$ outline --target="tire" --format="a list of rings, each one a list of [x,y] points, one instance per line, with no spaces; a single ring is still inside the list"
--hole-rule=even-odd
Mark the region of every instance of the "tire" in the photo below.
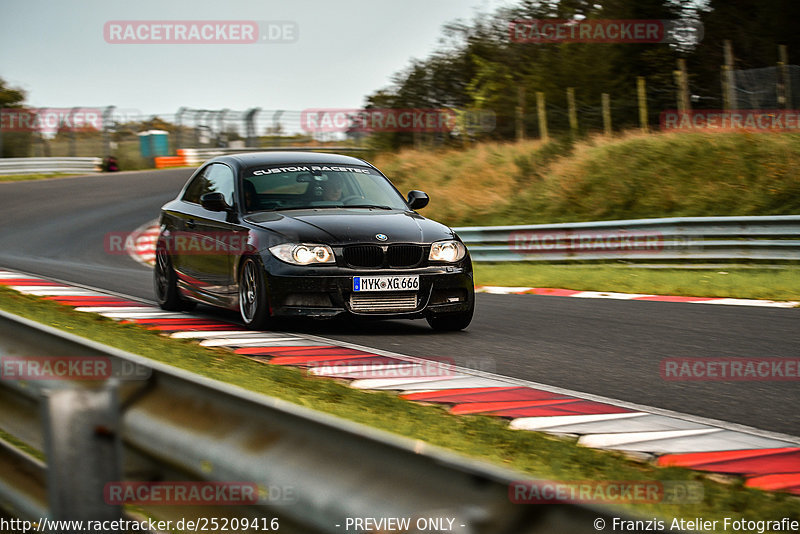
[[[439,316],[433,315],[426,317],[426,319],[431,328],[437,331],[457,331],[465,329],[470,324],[473,317],[474,309],[474,304],[469,310],[462,312],[458,312],[440,315]]]
[[[264,269],[260,261],[252,257],[247,257],[243,262],[241,267],[238,287],[239,297],[239,308],[242,321],[250,330],[263,330],[269,328],[271,321],[267,292],[264,277]]]
[[[182,298],[177,287],[177,276],[172,266],[170,258],[166,250],[162,247],[157,247],[156,252],[156,260],[154,268],[154,290],[157,301],[161,309],[172,311],[188,311],[192,309],[196,306],[195,302]]]

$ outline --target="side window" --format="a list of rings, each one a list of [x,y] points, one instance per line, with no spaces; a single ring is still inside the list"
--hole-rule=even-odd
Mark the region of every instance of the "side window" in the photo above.
[[[222,192],[227,203],[232,206],[234,197],[234,176],[232,170],[227,166],[223,164],[211,164],[195,177],[189,185],[182,199],[187,202],[198,204],[200,203],[200,197],[204,194],[212,192]]]
[[[226,203],[230,206],[234,206],[234,178],[233,171],[227,165],[221,164],[213,164],[207,169],[206,178],[210,185],[212,192],[219,192],[223,193]]]
[[[208,188],[208,181],[206,177],[211,167],[207,167],[193,179],[188,186],[182,198],[183,201],[199,204],[200,202],[200,197],[204,194],[211,191]]]

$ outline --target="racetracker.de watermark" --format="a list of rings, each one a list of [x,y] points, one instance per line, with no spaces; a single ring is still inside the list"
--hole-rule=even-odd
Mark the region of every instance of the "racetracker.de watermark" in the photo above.
[[[450,132],[456,130],[458,123],[458,116],[455,110],[446,108],[423,109],[419,108],[398,109],[388,108],[371,108],[369,109],[306,109],[301,112],[301,128],[308,132]]]
[[[211,232],[200,234],[191,232],[175,231],[158,237],[159,242],[169,253],[180,255],[238,255],[258,249],[254,237],[245,232],[229,232],[225,231]],[[123,255],[132,252],[146,252],[155,249],[153,236],[135,232],[109,232],[104,237],[104,249],[107,254],[116,255]]]
[[[796,132],[800,131],[800,110],[736,110],[732,111],[720,110],[694,110],[685,112],[674,110],[667,110],[660,113],[660,129],[667,131],[691,131],[695,130],[710,131],[748,130],[757,131]]]
[[[509,485],[508,496],[511,502],[517,504],[601,503],[606,504],[636,503],[693,504],[702,502],[704,491],[702,483],[695,481],[660,481],[648,480],[593,481],[589,480],[571,481],[514,481]]]
[[[660,363],[660,370],[661,378],[668,381],[800,381],[800,358],[744,358],[730,357],[728,358],[671,358],[663,359]]]
[[[558,43],[614,43],[645,44],[674,43],[688,40],[699,42],[702,38],[702,24],[695,22],[667,20],[620,20],[598,19],[594,20],[531,19],[527,20],[517,20],[509,22],[509,34],[511,42],[520,43],[547,44]]]
[[[7,132],[28,132],[55,133],[59,131],[102,130],[104,108],[95,108],[75,107],[73,108],[8,108],[0,109],[0,130]]]
[[[108,44],[268,44],[295,43],[299,38],[299,25],[293,21],[210,20],[113,20],[105,23],[103,29],[103,37]]]
[[[575,231],[521,230],[511,232],[509,236],[509,247],[511,251],[523,254],[547,254],[566,253],[573,254],[642,252],[659,252],[665,248],[665,238],[660,232],[652,231],[627,231],[623,230],[601,231]]]
[[[124,360],[100,356],[2,356],[0,360],[0,378],[4,380],[47,381],[65,380],[70,381],[96,381],[114,378],[122,380],[144,380],[149,378],[152,372],[149,368]]]
[[[107,483],[104,488],[104,499],[107,505],[163,505],[196,506],[219,505],[224,506],[251,505],[259,503],[259,490],[258,485],[252,482],[200,482],[178,481],[143,482],[131,482],[121,481]]]
[[[357,376],[361,379],[381,378],[379,379],[394,378],[404,379],[411,378],[443,378],[457,375],[458,369],[454,360],[449,358],[429,358],[424,360],[387,362],[383,357],[373,357],[349,359],[338,359],[332,355],[329,360],[319,361],[311,360],[304,363],[305,368],[309,374],[329,376]]]

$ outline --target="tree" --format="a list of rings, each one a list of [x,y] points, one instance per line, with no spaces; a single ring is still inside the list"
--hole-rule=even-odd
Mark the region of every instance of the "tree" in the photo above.
[[[367,97],[367,106],[402,107],[445,107],[486,109],[496,114],[496,129],[485,136],[501,139],[514,139],[514,122],[520,93],[525,95],[525,126],[528,131],[536,131],[535,94],[545,93],[550,131],[567,131],[566,88],[574,87],[580,123],[600,130],[600,94],[610,93],[615,128],[638,127],[636,77],[646,78],[651,124],[663,110],[676,108],[676,88],[674,76],[677,58],[687,58],[692,93],[705,96],[709,107],[719,107],[722,43],[726,38],[733,41],[738,68],[773,66],[777,60],[777,44],[787,44],[790,52],[800,49],[800,33],[794,29],[794,20],[800,18],[800,2],[796,0],[567,0],[551,1],[523,0],[514,6],[476,17],[470,24],[460,22],[447,25],[444,30],[448,45],[425,59],[417,59],[394,77],[392,85]],[[526,43],[513,41],[509,30],[512,21],[544,19],[575,20],[673,20],[678,28],[690,28],[699,20],[705,25],[705,36],[699,43],[690,36],[674,43]],[[387,135],[395,147],[412,142],[412,136],[405,134]]]
[[[4,79],[0,78],[0,108],[15,108],[20,107],[25,98],[25,93],[22,89],[9,87]]]
[[[800,14],[800,3],[795,0],[709,0],[708,7],[700,15],[704,28],[704,38],[689,57],[689,72],[695,75],[694,93],[700,95],[707,107],[722,107],[721,88],[721,68],[724,63],[723,44],[726,39],[731,41],[735,60],[734,69],[747,69],[774,66],[778,60],[778,44],[787,45],[790,60],[800,52],[800,34],[795,26]]]
[[[24,157],[29,156],[32,138],[32,132],[0,132],[2,136],[2,149],[0,157]],[[21,108],[26,96],[22,89],[10,87],[4,79],[0,78],[0,125],[5,126],[6,122],[2,116],[3,110],[13,108]]]

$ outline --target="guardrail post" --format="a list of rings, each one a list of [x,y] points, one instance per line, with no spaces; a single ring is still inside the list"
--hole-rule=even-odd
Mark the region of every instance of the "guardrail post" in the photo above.
[[[116,387],[106,385],[99,388],[61,388],[48,390],[45,394],[43,406],[45,426],[45,452],[47,460],[47,475],[48,497],[52,520],[113,520],[121,518],[121,507],[105,504],[104,490],[107,483],[121,480],[121,443],[118,430],[119,418],[119,406]]]

